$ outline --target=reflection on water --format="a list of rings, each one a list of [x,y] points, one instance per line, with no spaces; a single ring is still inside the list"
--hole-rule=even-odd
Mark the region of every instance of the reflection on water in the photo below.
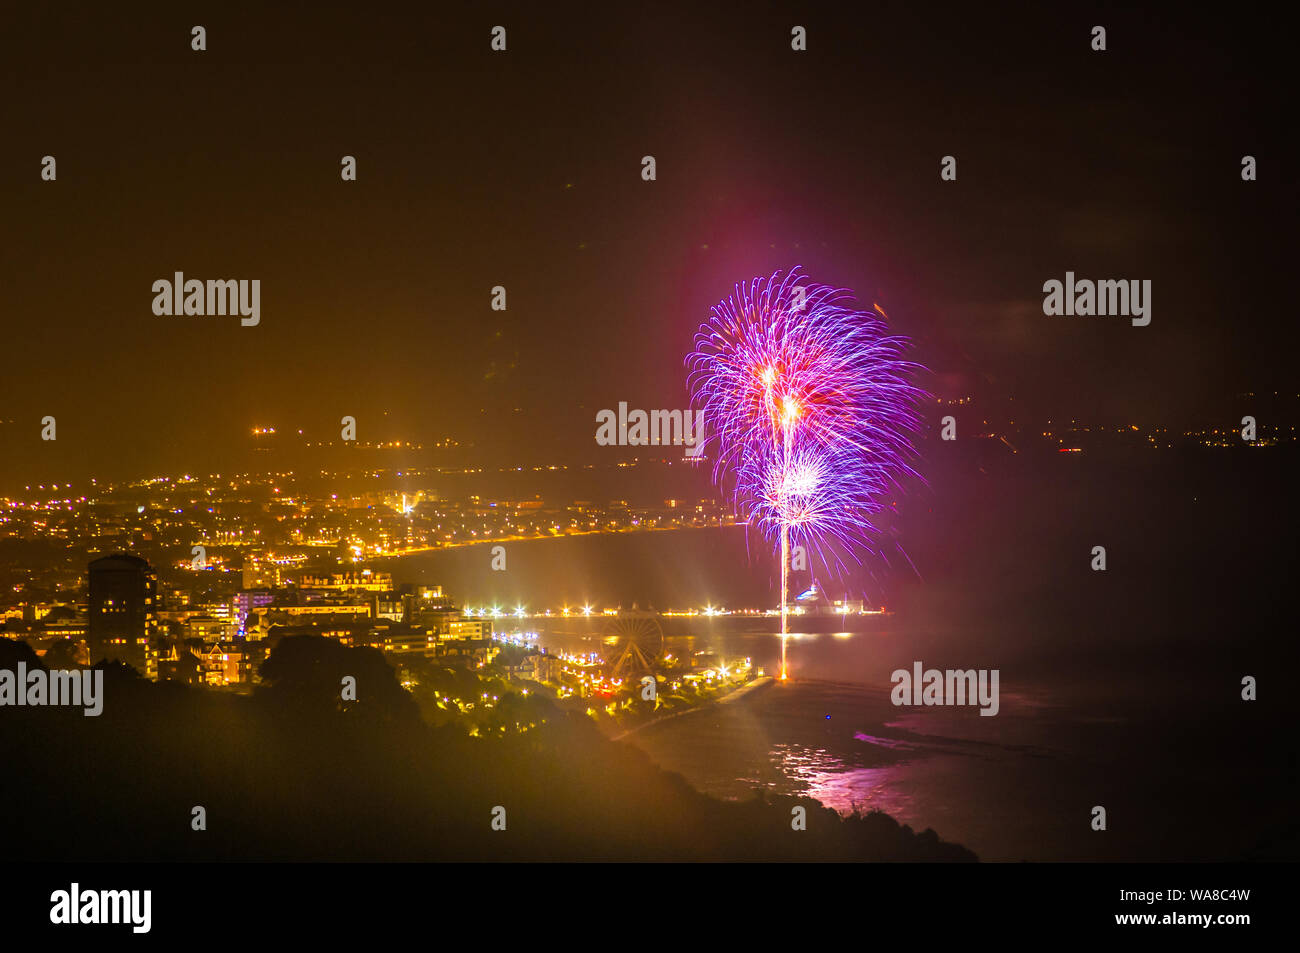
[[[989,860],[1203,860],[1293,856],[1296,779],[1293,694],[1276,692],[1243,706],[1234,681],[1254,667],[1290,668],[1272,649],[1276,626],[1291,622],[1266,599],[1188,599],[1188,593],[1285,591],[1284,576],[1268,587],[1258,582],[1261,565],[1283,574],[1284,558],[1202,560],[1206,523],[1186,518],[1187,496],[1165,492],[1185,479],[1182,457],[1175,463],[1097,471],[1126,492],[1099,493],[1075,472],[1027,470],[995,494],[985,479],[952,481],[934,500],[924,586],[897,585],[888,602],[896,615],[855,619],[797,619],[789,647],[793,680],[639,730],[627,740],[710,796],[752,798],[755,787],[811,795],[839,811],[878,808],[919,830],[929,827]],[[400,578],[441,584],[465,602],[481,605],[774,606],[776,585],[770,561],[756,566],[739,531],[625,534],[511,544],[511,573],[485,573],[486,554],[470,547],[403,559]],[[971,709],[894,707],[889,700],[891,672],[918,662],[938,668],[998,668],[1002,703],[996,718]],[[732,618],[662,619],[668,652],[751,658],[755,666],[773,672],[781,654],[775,623]],[[1131,550],[1166,556],[1099,586],[1063,580],[1059,567],[1077,559],[1074,540],[1101,518],[1132,528]],[[577,652],[597,651],[609,633],[606,619],[528,620],[546,646]],[[1260,493],[1244,493],[1235,466],[1205,476],[1225,508],[1287,498],[1282,470],[1254,482]],[[1113,827],[1102,835],[1090,829],[1091,807],[1104,803]],[[1260,503],[1259,519],[1277,516]],[[1134,479],[1152,492],[1133,492]]]
[[[1065,840],[1055,828],[1069,826],[1069,814],[1058,805],[1062,789],[1076,784],[1066,736],[1048,740],[1047,722],[1017,709],[1015,696],[1008,696],[997,718],[980,717],[977,709],[901,709],[893,706],[886,692],[842,682],[805,680],[759,689],[732,706],[716,706],[639,731],[634,742],[665,768],[679,772],[705,793],[724,798],[747,798],[759,787],[777,794],[812,797],[840,813],[881,811],[918,831],[929,828],[976,851],[985,860],[1049,859],[1042,849],[1054,836],[1056,849]]]
[[[1002,663],[999,715],[982,718],[977,707],[895,707],[890,700],[891,672],[920,660],[942,667],[965,663],[962,657],[888,617],[868,617],[859,631],[805,631],[789,645],[795,676],[789,683],[771,683],[728,704],[708,707],[647,727],[628,738],[665,769],[681,773],[696,789],[718,798],[751,798],[760,787],[777,794],[809,796],[840,812],[880,810],[918,831],[933,828],[942,838],[965,845],[984,860],[1198,860],[1239,857],[1292,823],[1285,799],[1264,810],[1240,778],[1263,773],[1258,783],[1293,790],[1287,760],[1274,755],[1290,743],[1284,725],[1261,720],[1253,736],[1232,730],[1240,718],[1232,692],[1222,693],[1220,672],[1173,682],[1173,690],[1158,695],[1126,668],[1067,668],[1036,677],[1014,658]],[[665,620],[666,650],[676,655],[705,651],[725,658],[748,657],[771,673],[780,657],[780,638],[765,620]],[[564,620],[536,625],[541,645],[573,651],[597,650],[605,621]],[[1090,829],[1090,810],[1103,803],[1116,825],[1104,837]],[[1206,823],[1207,803],[1224,823]]]
[[[904,770],[903,764],[879,768],[854,768],[823,749],[810,749],[795,745],[774,744],[771,753],[773,762],[790,782],[789,790],[777,792],[810,796],[840,813],[883,811],[898,819],[906,818],[910,813],[910,796],[902,791],[898,782]]]

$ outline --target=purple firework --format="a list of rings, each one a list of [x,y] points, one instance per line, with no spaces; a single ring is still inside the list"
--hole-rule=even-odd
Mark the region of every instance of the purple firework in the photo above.
[[[916,455],[911,440],[919,425],[918,406],[925,393],[910,381],[920,367],[902,358],[909,342],[889,332],[880,313],[855,310],[850,291],[808,282],[797,268],[754,280],[719,303],[695,336],[695,349],[687,358],[692,406],[706,421],[706,444],[715,458],[714,480],[732,499],[738,516],[781,548],[783,635],[785,628],[788,551],[791,541],[821,555],[823,563],[840,565],[839,551],[860,562],[862,553],[878,553],[876,517],[883,509],[885,496],[906,476],[916,476],[909,462]]]

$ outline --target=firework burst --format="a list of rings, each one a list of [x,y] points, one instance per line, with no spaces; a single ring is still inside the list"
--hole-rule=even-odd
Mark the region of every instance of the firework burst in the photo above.
[[[829,569],[845,569],[841,554],[860,563],[865,554],[879,555],[877,517],[885,507],[885,496],[913,471],[912,437],[919,425],[917,406],[924,393],[910,382],[919,366],[902,359],[908,341],[889,333],[881,313],[855,310],[850,291],[808,282],[798,268],[741,286],[712,309],[710,320],[700,328],[687,361],[693,408],[706,419],[706,447],[714,457],[714,481],[731,497],[738,516],[779,548],[781,561],[782,678],[786,677],[787,583],[790,544],[802,545]]]

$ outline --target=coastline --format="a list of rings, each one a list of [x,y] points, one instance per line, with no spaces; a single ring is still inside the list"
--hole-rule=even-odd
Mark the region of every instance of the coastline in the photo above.
[[[724,705],[735,701],[754,691],[772,684],[775,680],[770,676],[765,675],[743,684],[720,698],[714,699],[704,704],[686,710],[663,715],[612,736],[609,740],[618,741],[644,729],[677,718],[706,710],[716,705]]]

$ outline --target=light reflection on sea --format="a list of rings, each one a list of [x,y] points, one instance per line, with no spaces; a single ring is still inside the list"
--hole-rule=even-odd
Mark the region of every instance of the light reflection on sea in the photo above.
[[[854,768],[823,749],[808,749],[793,745],[775,744],[771,753],[794,788],[790,793],[806,794],[843,814],[881,810],[900,820],[910,815],[910,796],[903,792],[898,783],[898,777],[905,769],[904,764],[877,768]],[[748,779],[754,784],[757,779]]]

